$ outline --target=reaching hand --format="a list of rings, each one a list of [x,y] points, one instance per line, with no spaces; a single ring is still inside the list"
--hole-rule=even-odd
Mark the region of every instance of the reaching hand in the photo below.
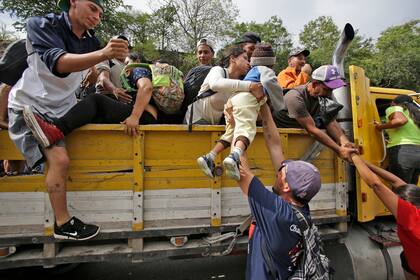
[[[117,100],[118,100],[124,103],[131,103],[132,101],[132,96],[125,92],[127,91],[121,88],[115,88],[112,93],[113,93]]]
[[[375,120],[373,122],[375,128],[379,131],[383,130],[382,129],[382,123]]]
[[[263,87],[261,83],[256,83],[252,82],[250,86],[250,92],[254,95],[258,102],[260,102],[264,97],[265,96]]]
[[[122,122],[120,123],[126,125],[125,132],[127,134],[131,136],[136,136],[138,135],[138,131],[137,128],[139,124],[139,119],[136,117],[132,115],[129,116],[129,117]]]
[[[312,68],[310,64],[306,64],[302,67],[301,71],[304,72],[309,76],[311,76],[312,70]]]
[[[106,58],[107,59],[111,59],[116,58],[123,61],[128,55],[128,42],[122,39],[111,39],[108,43],[106,47],[102,49],[103,53],[103,54]]]
[[[360,154],[359,153],[358,149],[350,147],[341,146],[340,145],[338,154],[340,158],[349,162],[352,163],[351,155],[354,153],[356,154]]]
[[[235,125],[235,120],[233,116],[233,107],[229,107],[225,106],[224,111],[224,115],[226,123],[229,123],[233,128]]]

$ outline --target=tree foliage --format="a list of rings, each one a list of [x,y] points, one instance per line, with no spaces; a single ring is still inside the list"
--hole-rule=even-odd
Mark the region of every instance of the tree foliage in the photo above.
[[[225,35],[226,31],[232,29],[238,14],[238,10],[235,4],[230,0],[161,0],[165,6],[173,6],[175,10],[175,23],[180,32],[178,39],[178,49],[183,50],[191,51],[195,50],[196,42],[201,38],[207,38],[212,39],[217,42],[221,40]]]
[[[336,25],[331,17],[321,16],[305,25],[303,30],[299,35],[300,43],[311,52],[310,56],[308,58],[308,62],[311,63],[314,69],[322,65],[331,64],[334,50],[340,37],[340,32],[338,26]],[[359,30],[355,30],[355,36],[349,47],[344,67],[346,74],[348,71],[348,65],[362,65],[366,60],[371,58],[373,54],[373,44],[371,38],[365,38],[357,34]]]
[[[402,25],[391,27],[384,31],[378,39],[376,45],[376,51],[374,56],[362,62],[371,81],[375,85],[385,87],[390,87],[411,89],[420,92],[420,20],[413,20]]]
[[[24,29],[25,23],[28,18],[33,16],[42,15],[53,12],[61,12],[57,6],[57,0],[45,0],[41,1],[37,0],[0,0],[0,12],[9,14],[9,15],[18,17],[19,19],[14,25],[16,29],[20,30]],[[98,37],[103,38],[108,38],[110,34],[119,34],[125,25],[125,17],[121,14],[120,10],[125,7],[123,4],[123,0],[104,0],[104,6],[105,12],[101,23],[97,30]]]
[[[237,23],[232,30],[227,32],[227,34],[229,37],[230,41],[235,41],[242,36],[245,32],[250,31],[255,32],[261,37],[263,41],[271,44],[275,53],[276,53],[277,62],[274,68],[277,73],[279,71],[287,66],[287,58],[288,54],[292,48],[292,39],[290,34],[284,26],[283,22],[280,18],[276,16],[272,16],[269,20],[263,23],[257,23],[253,21],[249,22]]]

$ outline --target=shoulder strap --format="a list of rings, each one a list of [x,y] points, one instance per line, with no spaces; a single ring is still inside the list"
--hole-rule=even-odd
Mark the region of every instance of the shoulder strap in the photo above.
[[[298,225],[301,232],[303,238],[305,238],[304,235],[304,231],[311,227],[312,226],[312,222],[308,222],[308,221],[301,211],[295,206],[293,205],[291,205],[294,213],[295,215],[298,219],[299,225]]]
[[[192,103],[191,104],[190,114],[189,118],[188,131],[190,134],[192,131],[192,127],[193,113],[194,103],[199,100],[205,98],[209,97],[213,95],[217,92],[210,89],[206,91],[199,95],[194,98]],[[228,76],[227,70],[224,68],[223,67],[224,73],[224,78],[227,78]]]
[[[274,265],[273,259],[272,258],[268,250],[268,249],[267,245],[263,236],[262,235],[261,242],[261,248],[263,257],[269,269],[270,275],[272,280],[281,280],[281,278],[279,274]]]

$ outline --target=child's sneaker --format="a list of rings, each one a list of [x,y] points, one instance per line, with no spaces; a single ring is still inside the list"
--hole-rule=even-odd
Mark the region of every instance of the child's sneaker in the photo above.
[[[73,216],[70,220],[61,226],[57,226],[54,222],[54,237],[58,239],[62,239],[81,240],[79,241],[87,240],[94,237],[98,234],[100,229],[98,226],[84,223],[80,220]]]
[[[197,162],[199,166],[204,173],[206,175],[211,178],[214,178],[215,170],[215,165],[213,160],[205,155],[200,157],[197,160]]]
[[[64,135],[60,129],[53,124],[46,121],[39,115],[32,112],[32,106],[25,105],[23,111],[23,116],[26,123],[29,128],[32,132],[34,136],[42,147],[46,148],[58,142],[59,141],[64,139]]]
[[[226,175],[230,178],[235,180],[238,181],[240,180],[240,174],[239,170],[240,160],[237,154],[235,153],[230,153],[230,155],[224,159],[223,164],[226,170]]]

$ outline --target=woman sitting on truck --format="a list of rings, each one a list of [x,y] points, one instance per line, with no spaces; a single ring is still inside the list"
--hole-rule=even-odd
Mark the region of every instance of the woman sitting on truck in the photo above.
[[[184,119],[184,123],[190,124],[190,117],[192,124],[205,124],[212,125],[219,124],[223,116],[224,106],[231,95],[236,92],[250,92],[258,98],[262,98],[264,95],[261,83],[256,83],[248,81],[241,81],[240,78],[245,76],[250,68],[247,53],[240,46],[232,46],[225,51],[219,65],[212,68],[204,80],[198,95],[198,100],[190,105],[189,105]],[[209,92],[213,92],[214,94],[200,99],[200,97]]]
[[[362,179],[373,189],[375,193],[397,220],[397,231],[403,250],[400,256],[403,269],[407,280],[416,279],[420,279],[420,188],[413,184],[408,184],[403,180],[391,173],[370,163],[363,161],[357,154],[352,154],[352,159]],[[390,183],[394,191],[391,191],[377,176]]]
[[[389,136],[389,140],[387,144],[387,149],[389,157],[389,170],[405,181],[412,184],[417,184],[420,173],[420,107],[409,95],[400,95],[393,100],[391,104],[392,106],[386,109],[386,113],[387,123],[381,123],[375,122],[375,127],[380,131],[385,129]]]

